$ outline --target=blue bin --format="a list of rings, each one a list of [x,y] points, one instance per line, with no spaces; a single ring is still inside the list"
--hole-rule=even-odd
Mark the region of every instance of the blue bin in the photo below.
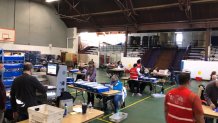
[[[108,92],[110,90],[109,87],[103,86],[99,87],[95,87],[93,88],[93,92],[98,93]]]
[[[20,71],[15,71],[17,72],[13,72],[13,76],[18,77],[16,76],[20,76],[24,73]]]
[[[74,82],[74,78],[70,77],[67,77],[67,82]]]
[[[5,106],[6,110],[8,110],[13,109],[11,107],[11,103],[10,102],[6,102],[6,108]]]
[[[4,78],[8,78],[13,77],[13,73],[11,72],[4,72],[3,74]]]
[[[4,72],[3,76],[4,74],[4,78],[8,78],[15,77],[22,75],[23,72],[21,71],[10,71],[8,72]]]
[[[10,69],[23,68],[23,64],[19,63],[17,64],[4,64],[4,68],[6,69]]]
[[[6,88],[11,87],[13,82],[13,80],[11,79],[7,79],[9,80],[3,80],[3,83]]]
[[[24,56],[4,56],[4,61],[24,61]]]
[[[79,72],[79,69],[73,69],[69,71],[72,73],[74,73]]]

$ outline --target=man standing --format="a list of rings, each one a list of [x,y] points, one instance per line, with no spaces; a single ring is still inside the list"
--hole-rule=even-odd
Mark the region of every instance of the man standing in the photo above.
[[[137,69],[137,64],[135,64],[134,63],[133,68],[130,69],[130,80],[128,82],[130,89],[132,93],[132,97],[133,96],[136,94],[139,96],[143,96],[139,93],[140,91],[140,83],[138,81],[138,77],[139,75]],[[136,86],[136,91],[135,89]]]
[[[46,93],[46,89],[35,77],[31,76],[32,74],[32,64],[30,63],[25,63],[24,66],[23,71],[24,71],[23,75],[20,76],[15,79],[12,85],[11,92],[11,102],[13,113],[14,119],[18,121],[24,120],[29,118],[28,117],[27,108],[29,107],[38,105],[37,102],[36,92],[41,92],[39,93],[45,94]]]
[[[204,120],[203,111],[200,98],[195,94],[188,88],[190,84],[190,73],[181,73],[179,76],[179,85],[177,88],[173,89],[167,93],[165,100],[165,114],[166,122],[169,123],[202,123],[206,122]]]
[[[4,71],[4,67],[2,63],[0,63],[0,123],[2,123],[4,118],[4,114],[6,99],[6,95],[5,88],[2,82],[2,75]]]
[[[207,103],[211,108],[213,110],[218,107],[218,80],[215,80],[211,82],[206,86],[206,90],[204,92],[204,97],[207,102]],[[214,120],[209,118],[207,120],[208,122],[212,122]],[[216,122],[218,123],[218,119]]]

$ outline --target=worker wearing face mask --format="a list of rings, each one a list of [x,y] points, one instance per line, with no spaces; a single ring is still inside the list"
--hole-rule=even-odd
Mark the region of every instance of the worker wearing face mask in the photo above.
[[[20,77],[15,78],[11,88],[11,103],[13,112],[13,116],[16,121],[20,121],[23,120],[28,119],[28,117],[27,108],[29,107],[38,105],[37,102],[36,92],[38,92],[44,94],[46,93],[46,89],[36,78],[32,76],[32,64],[30,63],[25,63],[24,65],[23,72],[24,70],[23,75],[19,76]]]
[[[2,82],[2,75],[4,71],[4,67],[2,63],[0,63],[0,123],[2,123],[4,118],[5,105],[6,101],[6,95],[5,88]]]

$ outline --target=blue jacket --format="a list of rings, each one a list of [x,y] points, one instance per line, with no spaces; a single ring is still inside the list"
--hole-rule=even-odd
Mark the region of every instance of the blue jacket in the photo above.
[[[119,80],[116,82],[111,82],[111,85],[113,85],[113,90],[117,90],[121,92],[122,95],[122,91],[123,87],[122,82],[119,81]],[[115,84],[115,85],[114,86],[114,84]]]

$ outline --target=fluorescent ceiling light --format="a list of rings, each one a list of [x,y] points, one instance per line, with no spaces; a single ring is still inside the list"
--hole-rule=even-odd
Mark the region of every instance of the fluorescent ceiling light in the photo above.
[[[46,0],[46,2],[51,2],[58,1],[60,0]]]

